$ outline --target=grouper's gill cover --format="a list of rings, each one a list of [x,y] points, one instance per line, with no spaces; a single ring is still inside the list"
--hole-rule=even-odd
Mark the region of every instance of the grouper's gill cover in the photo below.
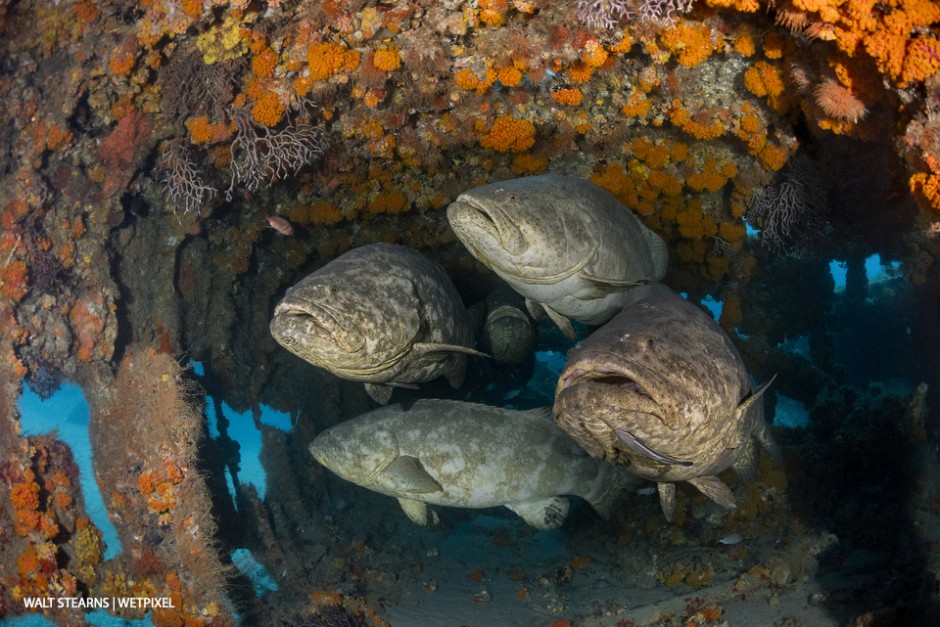
[[[637,476],[657,481],[664,513],[671,520],[675,506],[675,481],[688,481],[717,503],[730,509],[736,505],[732,492],[715,476],[731,466],[745,477],[752,473],[756,458],[755,440],[776,457],[777,451],[764,420],[760,396],[766,386],[753,390],[741,357],[719,326],[703,310],[673,294],[646,299],[628,307],[570,352],[568,362],[557,383],[554,410],[557,423],[594,456],[625,466]]]
[[[466,354],[481,354],[473,349],[473,331],[470,318],[457,291],[442,268],[416,251],[402,246],[381,243],[356,248],[331,261],[290,288],[275,309],[270,328],[275,340],[294,354],[345,379],[365,382],[368,393],[379,403],[389,402],[392,386],[412,387],[416,384],[444,375],[456,388],[463,382]]]
[[[584,179],[557,175],[540,175],[488,184],[463,193],[448,208],[448,220],[455,233],[473,255],[499,275],[526,299],[533,310],[544,309],[566,334],[574,336],[568,317],[591,324],[602,324],[626,305],[646,295],[641,289],[660,280],[665,273],[667,262],[666,243],[642,224],[636,216],[605,190]]]
[[[384,407],[339,424],[319,435],[309,446],[316,459],[339,476],[371,490],[397,498],[406,514],[415,522],[424,525],[437,519],[428,504],[472,508],[481,508],[505,505],[538,529],[557,527],[563,522],[569,505],[564,495],[583,496],[601,515],[607,516],[614,498],[621,490],[633,488],[640,482],[624,469],[590,457],[554,423],[549,409],[518,411],[457,401],[424,399],[410,404]]]

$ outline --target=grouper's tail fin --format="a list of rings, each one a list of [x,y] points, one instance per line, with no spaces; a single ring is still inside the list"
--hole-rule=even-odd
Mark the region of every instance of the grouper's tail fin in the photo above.
[[[625,467],[598,460],[598,475],[592,483],[590,492],[583,496],[604,520],[610,517],[615,501],[625,491],[634,492],[644,481],[628,472]]]

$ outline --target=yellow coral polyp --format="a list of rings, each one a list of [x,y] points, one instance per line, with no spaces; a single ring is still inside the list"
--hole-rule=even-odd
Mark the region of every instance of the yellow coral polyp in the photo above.
[[[669,146],[662,144],[658,144],[650,147],[644,159],[649,166],[656,169],[662,168],[669,160],[670,155]]]
[[[479,16],[479,21],[493,27],[499,27],[504,25],[506,20],[506,14],[508,10],[508,4],[507,0],[478,0]]]
[[[745,71],[744,80],[745,87],[752,93],[760,97],[771,96],[778,96],[783,93],[784,87],[782,78],[776,67],[764,61],[759,61]]]
[[[686,184],[692,189],[698,191],[703,191],[716,192],[724,186],[728,179],[713,160],[708,160],[702,170],[687,177]]]
[[[376,51],[373,56],[372,62],[374,67],[379,70],[387,72],[391,72],[400,68],[401,64],[401,58],[398,49],[394,46],[390,46]]]
[[[212,28],[197,37],[196,44],[203,56],[203,60],[208,66],[217,62],[232,60],[241,56],[248,50],[243,43],[241,25],[238,19],[230,15],[226,17],[222,24]]]
[[[940,174],[921,172],[913,175],[909,180],[910,189],[917,199],[934,211],[940,212]]]
[[[528,150],[534,145],[535,133],[535,126],[531,121],[507,116],[499,116],[485,135],[481,138],[480,143],[483,148],[501,152],[522,152]]]
[[[663,45],[673,53],[680,64],[687,67],[694,67],[709,57],[715,46],[711,37],[711,30],[706,25],[685,20],[681,20],[672,27],[660,32],[660,39]]]
[[[348,51],[341,45],[330,42],[323,42],[308,46],[307,55],[309,78],[314,81],[327,79],[344,69],[349,70],[348,66],[351,60],[347,55],[353,51]],[[358,53],[355,53],[355,66],[358,67]]]
[[[770,59],[779,59],[783,57],[784,51],[784,40],[774,31],[768,31],[764,38],[763,44],[764,56]]]
[[[686,239],[695,240],[707,237],[714,236],[717,232],[717,226],[714,221],[704,215],[700,203],[694,202],[690,202],[686,210],[679,212],[676,217],[676,221],[679,228],[679,232],[680,236]]]
[[[780,170],[786,162],[790,153],[785,147],[768,144],[759,152],[758,157],[764,166],[770,170],[775,171]]]
[[[499,27],[505,24],[506,18],[505,13],[490,9],[484,9],[480,11],[479,17],[481,22],[493,27]]]
[[[134,54],[123,52],[118,52],[110,56],[109,63],[109,67],[112,73],[118,76],[125,76],[129,74],[133,68],[136,62],[136,57]]]
[[[682,126],[682,130],[688,134],[698,139],[705,140],[715,139],[722,136],[725,131],[724,125],[718,120],[713,121],[707,124],[692,120]]]
[[[285,110],[285,106],[277,95],[271,91],[266,91],[258,98],[251,111],[253,118],[260,123],[266,126],[274,126],[278,124],[283,117]]]
[[[595,39],[591,39],[586,42],[584,49],[581,54],[581,59],[587,67],[597,68],[603,66],[609,57],[607,50]]]
[[[228,128],[223,124],[213,124],[209,122],[208,116],[198,116],[186,120],[185,125],[190,134],[191,142],[195,144],[212,143],[225,139],[229,134]]]
[[[503,86],[510,87],[518,86],[522,82],[523,76],[522,72],[513,65],[509,65],[499,70],[497,74],[497,79]]]
[[[610,162],[599,171],[591,174],[590,180],[599,186],[607,190],[626,206],[631,207],[636,207],[640,201],[636,190],[637,186],[633,179],[627,172],[623,164],[618,162]]]
[[[583,99],[583,94],[579,88],[568,88],[566,89],[560,89],[552,91],[551,96],[553,99],[561,104],[569,106],[576,106],[580,105]]]
[[[375,196],[370,202],[368,206],[369,213],[374,214],[396,214],[405,211],[408,207],[408,198],[404,191],[398,190],[391,190],[382,192]]]
[[[726,242],[731,243],[744,239],[746,235],[746,228],[744,224],[739,222],[732,223],[730,222],[722,222],[718,228],[718,236]]]
[[[591,78],[594,68],[583,63],[577,63],[568,69],[568,76],[573,82],[581,84],[588,82]]]
[[[681,104],[677,99],[673,103],[673,107],[669,112],[669,120],[674,126],[683,127],[691,121],[691,114],[688,110],[681,106]]]
[[[479,83],[479,79],[473,71],[468,68],[463,68],[456,73],[454,77],[455,82],[460,89],[471,91],[476,89]]]
[[[899,80],[901,86],[917,81],[922,81],[936,73],[940,70],[940,41],[933,37],[918,37],[908,41],[904,60]]]
[[[630,96],[628,104],[623,105],[621,109],[622,114],[627,117],[645,117],[649,115],[651,105],[651,101],[639,92],[635,92]]]
[[[319,226],[330,226],[342,221],[344,217],[337,207],[329,201],[320,199],[311,206],[309,213],[309,221],[313,224]]]
[[[748,57],[753,56],[756,51],[756,46],[752,34],[748,31],[744,31],[734,38],[733,47],[734,51],[743,56]]]
[[[530,153],[517,154],[513,158],[511,168],[514,173],[521,176],[537,174],[546,170],[548,166],[548,159],[544,157],[533,155]]]
[[[634,42],[628,33],[624,32],[622,34],[619,42],[610,47],[610,52],[619,53],[628,53],[631,49],[634,43]]]
[[[739,122],[741,130],[748,134],[756,133],[761,130],[761,121],[755,114],[747,113],[741,117]]]
[[[274,75],[275,70],[278,58],[277,54],[270,47],[266,47],[257,55],[252,58],[251,66],[253,74],[260,78],[268,78]]]

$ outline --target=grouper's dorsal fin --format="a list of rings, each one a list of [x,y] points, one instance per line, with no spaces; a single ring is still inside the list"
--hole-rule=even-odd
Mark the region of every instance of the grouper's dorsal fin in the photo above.
[[[388,481],[389,486],[399,492],[414,494],[426,494],[443,491],[442,487],[424,468],[418,459],[402,454],[387,466],[383,472]]]

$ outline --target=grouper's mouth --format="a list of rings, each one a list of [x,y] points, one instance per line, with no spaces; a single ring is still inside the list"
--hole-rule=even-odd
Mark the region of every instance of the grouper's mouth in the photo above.
[[[292,344],[305,345],[318,340],[328,339],[345,352],[356,352],[365,346],[366,338],[349,318],[326,303],[283,303],[277,307],[271,329],[278,329],[279,335]]]
[[[621,367],[617,367],[616,360],[606,360],[602,363],[589,364],[563,371],[556,388],[556,398],[566,395],[571,395],[577,388],[589,398],[604,402],[610,403],[626,412],[633,414],[646,414],[664,422],[663,410],[647,386],[642,383],[633,371],[638,369],[625,364]]]
[[[448,207],[447,212],[449,222],[456,233],[463,236],[460,240],[479,257],[480,247],[477,240],[487,238],[513,256],[521,255],[528,247],[525,237],[513,222],[507,218],[504,212],[497,207],[486,207],[471,198],[462,195]],[[492,257],[488,254],[484,258]]]
[[[622,371],[607,366],[599,365],[589,369],[577,368],[560,378],[558,392],[578,383],[589,381],[593,383],[616,387],[651,400],[652,398],[645,388],[630,375]]]
[[[605,365],[595,365],[588,368],[575,368],[561,376],[556,391],[556,417],[572,406],[583,411],[586,403],[588,407],[597,404],[607,411],[613,410],[610,421],[604,419],[622,445],[639,455],[667,465],[692,466],[692,461],[678,459],[656,449],[639,436],[635,428],[652,419],[669,426],[660,406],[646,389],[630,373]]]

